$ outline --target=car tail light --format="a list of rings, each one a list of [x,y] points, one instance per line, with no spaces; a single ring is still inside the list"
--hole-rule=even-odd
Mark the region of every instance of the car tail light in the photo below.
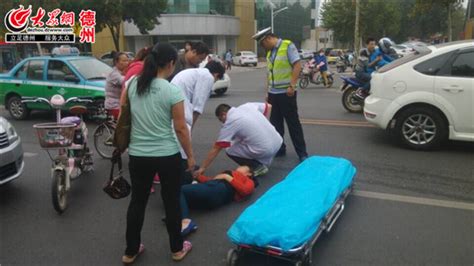
[[[377,115],[366,111],[364,113],[366,118],[374,119],[376,116]]]

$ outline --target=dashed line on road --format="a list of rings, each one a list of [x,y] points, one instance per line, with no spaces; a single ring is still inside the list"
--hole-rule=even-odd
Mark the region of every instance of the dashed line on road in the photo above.
[[[302,124],[317,125],[335,126],[350,127],[360,127],[375,128],[376,126],[364,121],[360,121],[330,120],[322,120],[304,119],[300,119],[300,120]]]
[[[370,198],[382,200],[385,200],[401,202],[415,204],[432,206],[449,208],[474,211],[474,204],[470,203],[462,202],[450,201],[427,198],[416,197],[400,195],[375,192],[367,191],[354,190],[352,194],[359,197]]]

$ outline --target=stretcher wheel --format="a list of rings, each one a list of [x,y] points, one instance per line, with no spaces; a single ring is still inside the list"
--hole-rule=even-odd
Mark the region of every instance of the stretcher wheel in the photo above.
[[[230,249],[227,254],[227,263],[229,266],[233,266],[237,265],[237,263],[239,255],[238,251],[235,249]]]

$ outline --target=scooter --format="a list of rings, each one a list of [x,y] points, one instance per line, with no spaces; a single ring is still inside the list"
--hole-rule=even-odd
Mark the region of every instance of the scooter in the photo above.
[[[92,103],[92,99],[73,97],[66,100],[60,95],[55,95],[49,100],[44,98],[28,97],[21,98],[23,103],[43,103],[47,104],[56,111],[56,123],[48,123],[36,124],[33,126],[36,130],[37,135],[41,147],[46,150],[52,162],[51,168],[52,182],[52,201],[54,209],[60,214],[66,210],[68,201],[67,198],[71,185],[71,181],[82,175],[82,173],[93,171],[93,164],[92,155],[87,144],[87,135],[88,133],[86,125],[81,116],[87,113],[87,108],[83,105],[76,105],[69,108],[69,110],[74,116],[61,118],[61,109],[71,102],[82,104]],[[56,149],[58,154],[53,157],[49,152]]]
[[[340,76],[343,81],[343,85],[341,86],[342,96],[342,104],[345,109],[350,112],[355,113],[361,113],[363,110],[364,100],[356,96],[357,90],[363,86],[356,78],[352,77]]]
[[[299,87],[303,89],[307,88],[310,82],[311,83],[317,85],[323,84],[326,86],[324,79],[320,73],[319,69],[316,65],[314,60],[309,60],[304,66],[302,72],[301,70],[300,76]],[[328,88],[332,86],[334,81],[333,76],[334,74],[327,71],[328,75],[328,77],[327,75],[329,85]]]

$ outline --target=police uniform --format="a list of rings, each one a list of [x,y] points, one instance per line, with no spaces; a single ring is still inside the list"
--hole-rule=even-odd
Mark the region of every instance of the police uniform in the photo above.
[[[301,59],[295,46],[291,41],[279,39],[276,46],[272,50],[267,51],[268,87],[268,100],[272,107],[270,121],[283,139],[284,133],[284,120],[286,121],[295,150],[300,159],[303,160],[308,156],[302,128],[298,115],[296,85],[294,86],[295,94],[291,97],[287,95],[287,89],[292,85],[291,82],[293,69],[293,65]],[[267,28],[252,36],[258,43],[266,38],[271,32],[271,28]],[[278,155],[284,155],[286,152],[286,146],[283,141]]]

